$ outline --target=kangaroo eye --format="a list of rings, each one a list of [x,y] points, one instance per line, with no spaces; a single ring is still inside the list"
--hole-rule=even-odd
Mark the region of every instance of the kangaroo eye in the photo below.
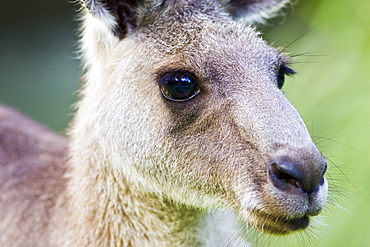
[[[285,75],[291,75],[296,74],[296,72],[288,67],[284,65],[282,65],[279,70],[277,76],[277,85],[279,89],[282,89],[283,86],[285,81]]]
[[[162,75],[159,79],[159,84],[162,95],[167,99],[174,101],[185,101],[189,100],[194,97],[200,92],[200,88],[198,84],[198,81],[194,74],[188,71],[175,71],[173,72],[169,72]]]

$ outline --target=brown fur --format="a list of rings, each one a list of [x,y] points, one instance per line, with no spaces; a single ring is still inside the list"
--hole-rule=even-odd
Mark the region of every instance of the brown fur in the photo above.
[[[67,145],[67,140],[53,133],[49,130],[30,120],[19,113],[12,110],[4,106],[0,106],[0,199],[1,205],[0,216],[1,220],[0,229],[2,233],[0,236],[0,242],[2,246],[48,246],[48,229],[55,227],[50,219],[53,215],[55,206],[59,196],[65,195],[65,179],[63,178],[66,168],[64,162]]]
[[[1,230],[0,245],[5,246],[221,246],[233,236],[230,246],[245,243],[241,236],[233,235],[239,227],[232,210],[245,222],[268,234],[285,234],[305,228],[309,217],[320,213],[326,199],[327,183],[323,176],[326,166],[324,159],[313,143],[302,120],[277,87],[277,79],[289,58],[264,42],[253,28],[237,22],[232,18],[258,19],[279,9],[287,1],[235,1],[166,1],[162,2],[108,1],[107,6],[99,1],[88,0],[85,4],[83,31],[81,47],[86,73],[74,120],[71,124],[67,141],[19,114],[5,107],[0,107],[0,175]],[[201,90],[194,98],[180,102],[168,100],[161,95],[158,84],[164,74],[180,70],[192,72],[198,79]],[[116,12],[126,5],[125,12]]]

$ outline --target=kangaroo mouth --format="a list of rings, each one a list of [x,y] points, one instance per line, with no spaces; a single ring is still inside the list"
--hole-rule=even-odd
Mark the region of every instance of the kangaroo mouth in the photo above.
[[[264,233],[268,234],[279,235],[284,235],[289,234],[293,232],[305,229],[309,226],[310,220],[308,215],[305,215],[302,217],[290,219],[282,218],[284,217],[275,216],[261,212],[255,212],[254,215],[256,220],[254,226],[258,229]]]

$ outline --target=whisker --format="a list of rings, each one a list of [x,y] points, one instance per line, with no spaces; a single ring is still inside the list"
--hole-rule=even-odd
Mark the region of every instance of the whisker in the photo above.
[[[361,194],[354,184],[353,184],[349,178],[338,165],[334,164],[336,163],[330,159],[331,158],[325,157],[339,172],[340,170],[341,175],[345,177],[343,178],[345,178],[347,182],[349,182],[353,189],[361,196]]]
[[[341,142],[329,137],[317,136],[310,136],[314,139],[320,139],[324,141],[330,141],[345,147],[350,149],[354,151],[361,152],[361,151],[356,149]]]
[[[286,52],[284,51],[296,42],[312,31],[315,27],[316,28],[316,26],[311,28],[302,34],[300,35],[292,41],[289,43],[287,44],[289,45],[284,46],[283,49],[281,49],[279,53],[282,54],[280,53]]]

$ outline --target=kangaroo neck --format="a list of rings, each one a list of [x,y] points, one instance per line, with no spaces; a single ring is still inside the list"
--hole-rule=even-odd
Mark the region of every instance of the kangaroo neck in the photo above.
[[[98,165],[91,162],[91,157],[76,166],[72,165],[69,174],[70,179],[68,187],[70,199],[69,208],[71,220],[68,228],[71,238],[70,245],[77,246],[204,246],[204,234],[202,230],[205,224],[206,215],[199,210],[182,205],[157,195],[139,190],[125,180],[123,176],[119,176],[109,165]],[[76,160],[73,156],[71,161]],[[80,174],[76,177],[74,173]]]

